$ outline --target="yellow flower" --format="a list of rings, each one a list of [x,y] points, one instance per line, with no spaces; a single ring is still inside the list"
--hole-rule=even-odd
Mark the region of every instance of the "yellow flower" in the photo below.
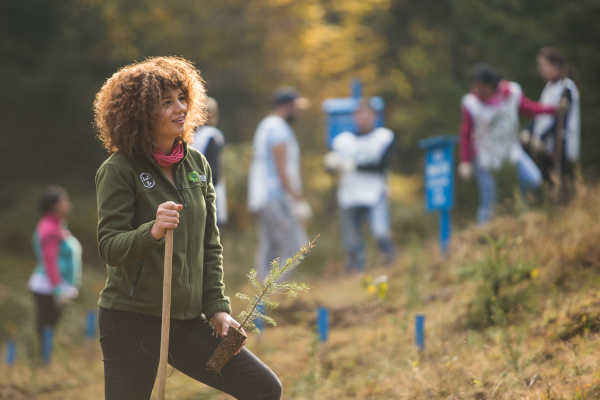
[[[539,274],[539,270],[540,269],[536,268],[535,269],[531,271],[531,276],[532,278],[536,278]]]
[[[367,288],[368,293],[371,294],[375,294],[377,290],[377,287],[375,285],[371,284],[369,284],[369,286]]]
[[[387,293],[389,287],[387,282],[381,282],[383,283],[379,284],[377,293],[379,298],[382,299],[383,299],[386,297]]]

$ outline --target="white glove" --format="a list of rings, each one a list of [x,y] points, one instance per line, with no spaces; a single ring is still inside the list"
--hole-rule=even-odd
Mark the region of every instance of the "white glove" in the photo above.
[[[313,215],[312,209],[306,200],[302,199],[303,200],[294,201],[292,204],[292,212],[295,218],[300,221],[304,223],[308,222],[312,219]]]
[[[327,170],[332,172],[349,171],[356,169],[356,162],[349,158],[344,157],[339,153],[331,151],[327,153],[324,157],[324,165]]]
[[[69,304],[71,300],[77,298],[79,293],[77,288],[68,284],[62,284],[59,285],[56,289],[54,297],[55,302],[59,307],[63,307]]]
[[[57,307],[60,308],[66,307],[71,301],[71,298],[67,296],[63,295],[55,295],[54,298],[54,302]]]
[[[470,180],[473,175],[473,167],[471,163],[469,162],[460,162],[458,166],[458,174],[462,180],[466,181]]]
[[[523,129],[519,134],[519,139],[523,146],[527,146],[530,142],[531,138],[531,134],[527,129]]]

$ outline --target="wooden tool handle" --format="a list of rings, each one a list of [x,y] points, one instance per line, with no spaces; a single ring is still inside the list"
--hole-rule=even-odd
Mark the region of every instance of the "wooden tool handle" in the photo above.
[[[563,146],[564,136],[564,127],[566,115],[569,106],[568,101],[565,97],[562,97],[560,104],[557,110],[557,125],[555,149],[553,177],[554,182],[553,193],[554,200],[556,204],[561,202],[562,169]]]
[[[158,400],[165,400],[165,395],[166,378],[168,359],[169,340],[170,320],[171,296],[172,264],[173,242],[173,229],[167,229],[166,235],[165,248],[164,270],[163,293],[162,321],[161,332],[160,360],[158,370]]]

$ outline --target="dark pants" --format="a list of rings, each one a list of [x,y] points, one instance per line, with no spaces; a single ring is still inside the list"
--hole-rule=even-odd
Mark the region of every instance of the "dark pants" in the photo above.
[[[54,327],[58,321],[61,313],[59,308],[55,303],[53,295],[46,295],[34,293],[37,309],[37,326],[36,326],[40,340],[41,342],[43,339],[43,331],[45,326]]]
[[[552,175],[554,172],[554,159],[546,155],[540,155],[537,160],[544,179],[546,181],[553,185]],[[563,179],[569,183],[571,183],[574,179],[574,164],[568,160],[563,156],[561,163],[562,170],[561,171]]]
[[[567,203],[575,192],[575,164],[566,159],[563,153],[561,165],[561,178],[559,198],[559,203]],[[538,163],[542,172],[544,180],[548,182],[553,189],[555,185],[555,178],[553,177],[555,165],[554,159],[546,155],[541,155],[538,159]]]
[[[100,308],[99,316],[100,340],[104,358],[105,388],[105,399],[110,400],[146,400],[150,398],[156,377],[159,359],[161,317],[111,310]],[[231,358],[223,368],[217,377],[206,371],[206,365],[220,341],[204,317],[190,320],[171,320],[169,343],[169,364],[194,379],[228,394],[237,399],[259,399],[280,400],[282,391],[281,384],[277,376],[258,358],[245,348],[238,355]]]

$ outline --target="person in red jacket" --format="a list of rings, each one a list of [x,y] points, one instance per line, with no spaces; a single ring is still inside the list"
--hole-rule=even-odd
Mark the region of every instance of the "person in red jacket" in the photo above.
[[[532,117],[541,114],[555,114],[555,107],[542,105],[525,97],[520,86],[516,83],[503,80],[495,68],[484,63],[473,66],[471,73],[472,85],[471,92],[462,98],[462,121],[460,127],[460,153],[461,161],[458,166],[458,175],[466,181],[475,173],[480,197],[480,203],[477,213],[477,224],[484,224],[494,216],[494,208],[497,201],[496,184],[493,172],[499,170],[504,162],[508,161],[516,166],[520,188],[523,193],[541,186],[542,174],[531,158],[523,150],[518,140],[519,124],[519,113]]]

